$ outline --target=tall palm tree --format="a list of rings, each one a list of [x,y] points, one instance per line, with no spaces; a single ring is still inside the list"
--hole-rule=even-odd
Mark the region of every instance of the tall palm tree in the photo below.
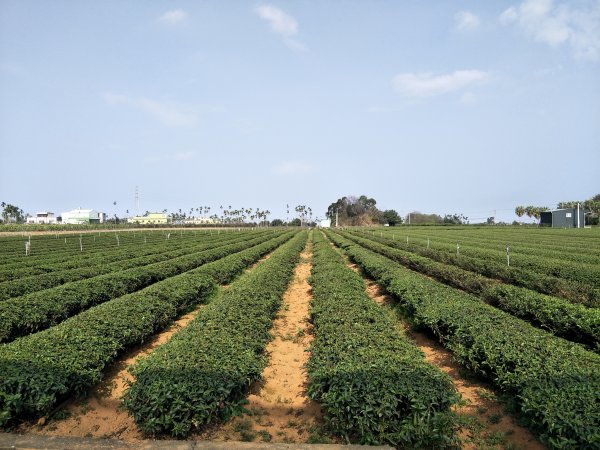
[[[522,217],[525,213],[525,208],[522,206],[517,206],[515,209],[515,213],[518,217]]]
[[[525,208],[525,212],[530,219],[533,215],[535,210],[535,207],[530,205]]]

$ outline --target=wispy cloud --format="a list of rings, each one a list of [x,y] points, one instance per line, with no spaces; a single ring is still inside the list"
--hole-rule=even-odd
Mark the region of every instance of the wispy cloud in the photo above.
[[[568,43],[576,58],[594,61],[600,60],[600,1],[596,0],[587,1],[578,9],[574,8],[568,4],[554,4],[553,0],[527,0],[518,5],[507,8],[500,16],[499,21],[505,25],[517,25],[536,41],[555,47]]]
[[[403,73],[398,75],[393,78],[392,83],[393,88],[400,94],[410,97],[425,98],[457,91],[464,89],[471,86],[483,83],[489,79],[489,73],[477,70],[461,70],[449,74],[435,75],[431,73]]]
[[[297,34],[298,30],[298,23],[294,18],[275,6],[269,5],[261,5],[256,8],[256,12],[259,16],[261,18],[269,23],[271,29],[274,33],[286,36],[293,36]]]
[[[460,31],[471,31],[475,30],[479,27],[481,22],[478,16],[468,11],[461,11],[455,15],[455,23],[456,28]]]
[[[173,104],[159,101],[143,97],[133,97],[125,95],[117,94],[110,92],[106,92],[101,95],[106,102],[112,105],[123,105],[141,111],[150,115],[164,124],[168,126],[192,126],[198,123],[198,114],[194,112]]]
[[[145,164],[154,164],[172,162],[179,162],[188,161],[192,159],[196,156],[196,152],[188,151],[189,152],[184,152],[168,153],[156,155],[151,155],[143,159]]]
[[[273,168],[273,172],[278,175],[294,175],[307,174],[312,172],[315,170],[313,166],[304,162],[300,161],[289,161],[281,164]]]
[[[171,10],[166,12],[160,16],[158,20],[162,23],[170,25],[175,25],[180,24],[186,21],[188,17],[188,13],[181,9]]]
[[[279,8],[272,5],[264,4],[256,7],[255,10],[256,14],[263,20],[267,22],[272,32],[278,35],[282,38],[282,42],[292,50],[301,51],[307,51],[307,46],[296,38],[299,32],[299,27],[296,19]]]

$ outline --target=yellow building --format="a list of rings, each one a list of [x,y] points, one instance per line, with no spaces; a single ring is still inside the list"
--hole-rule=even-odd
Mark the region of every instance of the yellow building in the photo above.
[[[135,216],[128,219],[128,223],[143,224],[168,224],[170,221],[166,213],[150,213],[144,216]]]

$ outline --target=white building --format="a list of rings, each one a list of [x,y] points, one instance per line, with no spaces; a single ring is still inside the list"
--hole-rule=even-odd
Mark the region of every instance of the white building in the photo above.
[[[331,226],[331,219],[322,219],[320,222],[319,227],[322,228],[330,228]]]
[[[100,217],[98,212],[94,210],[88,209],[83,209],[79,208],[74,210],[62,213],[62,224],[79,224],[100,223]]]
[[[42,212],[37,212],[35,217],[27,217],[27,224],[57,224],[57,219],[53,212],[44,211]]]
[[[206,224],[219,224],[222,222],[218,219],[217,219],[209,217],[193,217],[185,220],[184,221],[185,224],[191,224],[195,225]]]

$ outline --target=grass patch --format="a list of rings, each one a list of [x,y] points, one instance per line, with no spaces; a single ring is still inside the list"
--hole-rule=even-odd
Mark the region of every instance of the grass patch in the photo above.
[[[260,437],[263,442],[271,442],[272,438],[271,434],[267,431],[266,430],[262,430],[257,433]]]

